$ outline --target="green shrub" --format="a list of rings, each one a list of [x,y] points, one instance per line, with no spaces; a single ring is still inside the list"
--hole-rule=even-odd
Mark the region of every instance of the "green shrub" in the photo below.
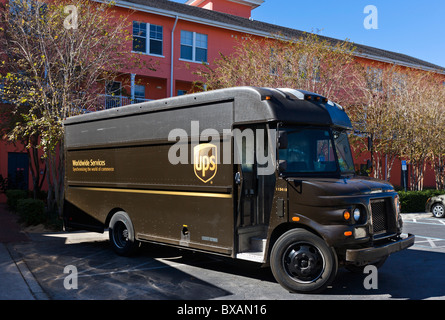
[[[37,225],[46,222],[47,218],[45,212],[45,208],[44,204],[41,200],[31,199],[22,199],[18,200],[17,207],[17,212],[19,215],[21,221],[27,225]]]
[[[430,189],[432,190],[414,191],[400,191],[398,192],[401,205],[401,212],[405,213],[409,213],[424,212],[425,210],[425,205],[428,199],[429,198],[441,194],[445,194],[445,190],[438,190]]]
[[[18,190],[12,189],[6,191],[7,200],[7,204],[12,211],[17,211],[17,207],[18,203],[19,200],[27,198],[28,194],[29,193],[25,190]]]

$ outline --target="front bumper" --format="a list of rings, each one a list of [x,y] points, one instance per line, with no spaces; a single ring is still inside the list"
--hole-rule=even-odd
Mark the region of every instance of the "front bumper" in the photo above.
[[[380,246],[370,247],[358,249],[350,249],[346,250],[346,261],[354,264],[360,266],[369,264],[380,260],[388,256],[393,253],[403,250],[413,245],[415,240],[415,236],[409,233],[406,237],[402,238],[400,237],[396,240],[392,240]]]

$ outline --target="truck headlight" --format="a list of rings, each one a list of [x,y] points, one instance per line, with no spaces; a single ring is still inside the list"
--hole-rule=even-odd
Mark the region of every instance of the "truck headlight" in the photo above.
[[[361,210],[359,208],[355,208],[353,211],[353,217],[356,222],[359,222],[361,219]]]

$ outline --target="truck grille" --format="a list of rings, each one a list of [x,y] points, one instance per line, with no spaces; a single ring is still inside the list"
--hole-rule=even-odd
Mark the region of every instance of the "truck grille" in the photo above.
[[[376,199],[371,201],[372,223],[372,229],[374,234],[380,233],[384,232],[388,230],[388,219],[394,214],[388,210],[390,207],[385,199]]]

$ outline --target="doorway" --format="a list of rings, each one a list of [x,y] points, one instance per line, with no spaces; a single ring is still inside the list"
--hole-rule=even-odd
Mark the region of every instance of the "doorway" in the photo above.
[[[29,158],[27,153],[23,153],[9,152],[8,155],[8,185],[9,189],[14,189],[29,190]]]

